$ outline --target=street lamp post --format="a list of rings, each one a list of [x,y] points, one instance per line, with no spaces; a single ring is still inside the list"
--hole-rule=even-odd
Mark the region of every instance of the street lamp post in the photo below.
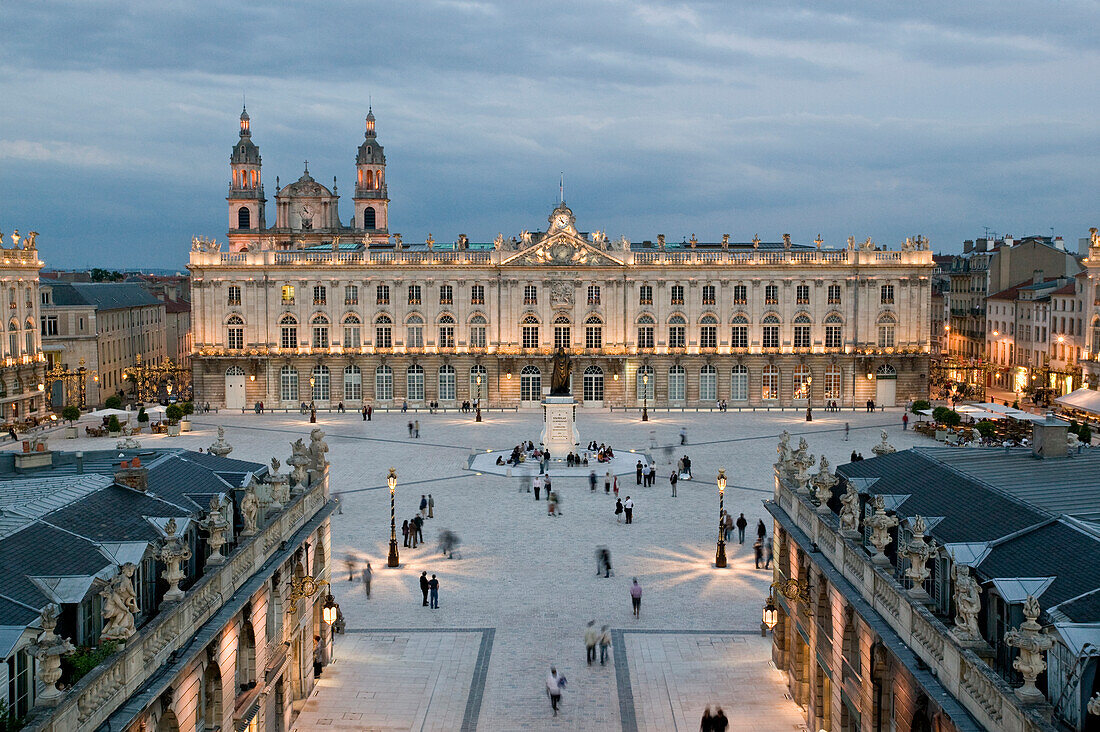
[[[726,485],[726,477],[724,468],[720,468],[717,477],[717,483],[719,491],[720,504],[719,529],[717,545],[715,566],[718,568],[725,568],[727,564],[725,549],[723,520],[724,510],[724,492]]]
[[[475,422],[482,423],[481,400],[481,392],[482,376],[480,372],[476,376],[477,391],[476,400],[476,409]]]
[[[395,491],[397,480],[395,469],[391,467],[387,477],[387,483],[390,491],[391,501],[391,536],[389,546],[388,567],[396,567],[399,565],[399,555],[396,537],[395,516]]]
[[[644,422],[649,421],[647,405],[648,407],[648,384],[649,376],[648,371],[643,371],[642,379],[643,381],[643,411],[641,419]]]

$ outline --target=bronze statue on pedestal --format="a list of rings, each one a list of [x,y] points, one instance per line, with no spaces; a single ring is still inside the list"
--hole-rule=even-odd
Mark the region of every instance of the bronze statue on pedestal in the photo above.
[[[570,371],[571,369],[568,355],[562,347],[559,347],[553,357],[550,396],[567,396],[571,395],[570,379]]]

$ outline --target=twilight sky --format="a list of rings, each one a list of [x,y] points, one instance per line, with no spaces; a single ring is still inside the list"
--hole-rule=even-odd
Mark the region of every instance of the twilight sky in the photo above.
[[[1100,5],[1090,0],[914,3],[840,1],[735,3],[407,0],[396,2],[265,3],[58,1],[6,2],[0,8],[0,90],[0,230],[36,230],[48,266],[184,267],[194,233],[225,240],[228,161],[244,94],[262,156],[270,222],[274,217],[275,175],[285,184],[299,177],[305,158],[318,182],[340,184],[342,220],[350,220],[355,157],[370,97],[387,157],[391,229],[410,241],[452,241],[462,232],[475,242],[543,227],[557,198],[559,170],[580,228],[639,241],[664,233],[671,242],[687,237],[777,240],[786,231],[802,244],[821,234],[828,245],[841,246],[849,234],[889,244],[922,232],[938,251],[954,251],[988,227],[1002,234],[1061,233],[1073,246],[1100,218],[1097,208],[1100,161]]]

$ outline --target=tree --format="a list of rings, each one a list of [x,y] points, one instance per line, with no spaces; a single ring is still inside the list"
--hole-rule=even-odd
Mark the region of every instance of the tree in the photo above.
[[[108,422],[108,428],[109,432],[117,433],[121,431],[121,425],[116,415],[110,415]]]
[[[139,410],[137,417],[138,423],[146,423],[149,421],[149,417],[143,405]]]
[[[122,409],[122,402],[121,398],[116,395],[112,395],[106,399],[104,403],[106,408],[115,409]]]
[[[173,425],[178,423],[178,422],[184,415],[183,409],[177,404],[170,404],[166,410],[166,416]]]
[[[944,422],[947,414],[952,411],[950,408],[943,406],[937,406],[933,411],[933,419],[937,422]]]
[[[69,422],[71,427],[76,420],[80,418],[81,413],[79,408],[74,405],[68,405],[62,409],[62,417]]]
[[[1088,424],[1082,424],[1079,429],[1078,434],[1079,440],[1086,445],[1091,445],[1091,440],[1092,436],[1091,429]]]
[[[182,407],[184,415],[192,415],[194,412],[194,406],[191,401],[187,401],[182,403]]]
[[[982,420],[975,426],[982,438],[987,439],[992,438],[996,432],[996,426],[991,420]]]
[[[950,427],[957,427],[961,422],[961,415],[957,412],[953,410],[948,410],[948,413],[944,417],[942,421],[944,424]]]
[[[922,400],[915,400],[912,405],[911,412],[916,413],[928,410],[931,406],[929,401],[921,399]]]

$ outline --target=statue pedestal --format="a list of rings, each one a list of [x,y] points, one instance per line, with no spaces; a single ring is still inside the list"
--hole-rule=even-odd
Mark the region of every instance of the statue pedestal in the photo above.
[[[573,450],[579,442],[579,433],[576,427],[575,418],[576,400],[570,395],[565,396],[545,396],[542,402],[544,410],[544,428],[541,435],[540,440],[545,449],[549,451],[553,458],[561,458]]]

